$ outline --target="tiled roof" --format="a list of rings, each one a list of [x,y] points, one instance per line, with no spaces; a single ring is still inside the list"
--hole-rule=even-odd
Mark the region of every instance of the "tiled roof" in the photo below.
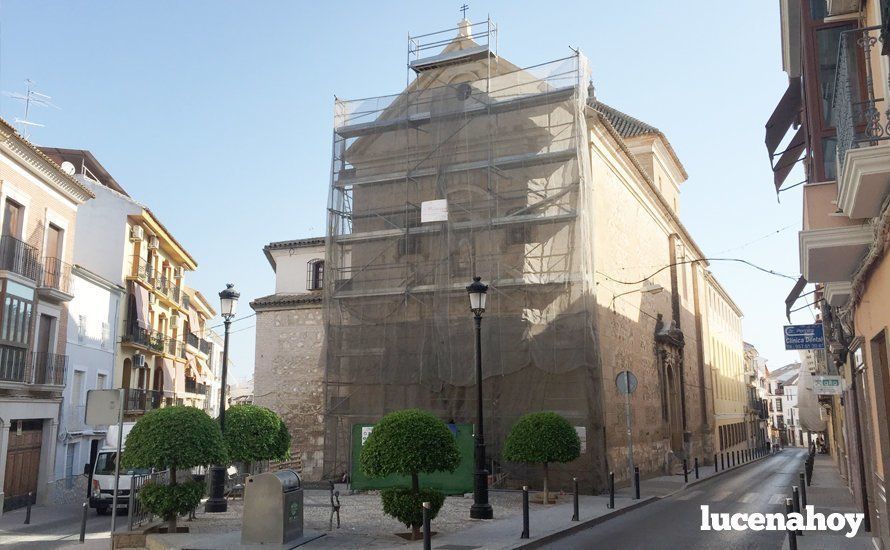
[[[278,249],[295,248],[317,246],[325,245],[325,237],[311,237],[313,238],[308,238],[275,242],[269,243],[266,248],[271,250]]]
[[[318,304],[322,304],[322,297],[321,293],[315,293],[311,294],[275,294],[257,298],[249,304],[255,310],[269,307],[297,305]]]
[[[605,116],[623,139],[647,134],[661,134],[658,129],[644,122],[618,110],[602,102],[595,99],[591,99],[590,106]]]

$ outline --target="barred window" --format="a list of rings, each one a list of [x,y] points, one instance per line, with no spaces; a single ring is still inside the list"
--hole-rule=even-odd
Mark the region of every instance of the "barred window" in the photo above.
[[[307,264],[307,290],[319,290],[323,288],[324,270],[324,260],[320,259],[312,259]]]

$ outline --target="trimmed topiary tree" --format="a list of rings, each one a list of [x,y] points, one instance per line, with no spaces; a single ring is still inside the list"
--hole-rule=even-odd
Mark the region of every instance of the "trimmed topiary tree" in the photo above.
[[[411,488],[386,488],[381,493],[384,511],[412,529],[412,538],[419,538],[419,529],[422,524],[422,502],[430,502],[430,517],[434,519],[444,502],[444,496],[441,492],[430,489],[421,489],[419,485],[419,474],[441,471],[453,472],[460,463],[460,454],[453,435],[444,422],[429,412],[417,409],[409,409],[391,413],[383,417],[375,426],[362,447],[360,455],[360,465],[363,472],[370,477],[384,477],[391,474],[411,476]]]
[[[219,425],[203,411],[193,407],[175,406],[150,411],[138,420],[127,437],[126,446],[122,458],[122,465],[129,468],[142,468],[169,469],[169,485],[148,484],[140,490],[139,498],[149,511],[168,521],[168,532],[176,533],[177,516],[191,511],[199,504],[204,492],[204,484],[196,481],[177,483],[177,471],[215,463],[224,463],[227,457]]]
[[[226,424],[223,436],[230,460],[244,463],[248,474],[252,462],[260,460],[282,460],[288,458],[291,438],[286,426],[279,416],[268,408],[249,404],[233,405],[226,410]]]
[[[505,442],[503,453],[505,459],[512,462],[535,463],[543,464],[544,476],[543,503],[549,503],[548,478],[548,464],[552,462],[566,463],[574,460],[580,456],[580,439],[572,425],[563,417],[553,412],[537,412],[524,415],[514,424]]]

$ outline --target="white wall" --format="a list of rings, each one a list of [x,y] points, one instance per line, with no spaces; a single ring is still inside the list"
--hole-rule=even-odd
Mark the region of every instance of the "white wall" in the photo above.
[[[272,250],[270,252],[276,263],[276,281],[275,294],[296,294],[308,292],[307,285],[307,268],[308,262],[314,259],[325,259],[325,253],[324,244],[319,246]]]
[[[76,266],[72,273],[72,292],[74,299],[68,304],[69,318],[67,333],[67,351],[69,360],[59,422],[54,480],[66,478],[66,453],[68,444],[77,444],[73,470],[74,476],[82,473],[84,464],[89,461],[90,440],[104,438],[106,426],[87,426],[84,422],[84,416],[87,390],[97,388],[100,374],[105,376],[104,385],[105,389],[114,388],[113,374],[114,370],[116,343],[121,323],[119,316],[124,289],[101,279]],[[75,372],[82,372],[82,385],[77,399],[73,397]]]
[[[83,266],[105,279],[118,283],[122,280],[125,260],[123,256],[126,249],[127,229],[127,216],[141,213],[141,207],[132,200],[86,178],[78,178],[92,190],[96,198],[88,201],[79,207],[77,217],[77,230],[75,238],[73,263]]]

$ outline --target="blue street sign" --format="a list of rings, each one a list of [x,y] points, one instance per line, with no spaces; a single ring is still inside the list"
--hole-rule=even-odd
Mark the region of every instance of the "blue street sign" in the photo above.
[[[824,343],[823,328],[822,324],[813,324],[809,325],[792,325],[784,326],[785,350],[824,349],[825,345]]]

